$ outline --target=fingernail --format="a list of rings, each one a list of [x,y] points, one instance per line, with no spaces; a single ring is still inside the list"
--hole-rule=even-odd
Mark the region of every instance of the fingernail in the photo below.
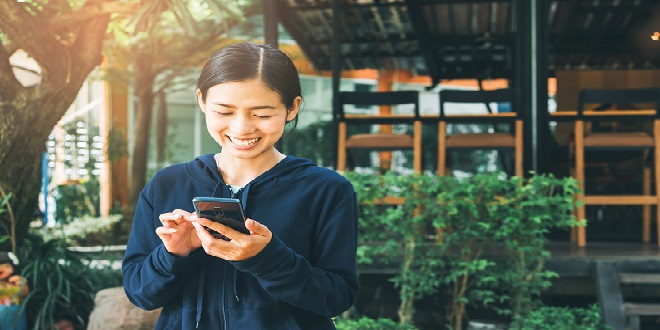
[[[178,230],[174,228],[168,228],[167,231],[168,234],[172,234],[177,232]]]

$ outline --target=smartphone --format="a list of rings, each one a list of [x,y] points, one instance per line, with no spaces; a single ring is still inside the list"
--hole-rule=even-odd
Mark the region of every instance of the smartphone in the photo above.
[[[246,219],[240,200],[229,198],[205,197],[194,197],[192,201],[196,212],[197,216],[209,219],[227,226],[235,230],[245,234],[250,234],[250,232],[245,226],[245,221]],[[206,229],[216,238],[229,239],[223,235],[208,228]]]

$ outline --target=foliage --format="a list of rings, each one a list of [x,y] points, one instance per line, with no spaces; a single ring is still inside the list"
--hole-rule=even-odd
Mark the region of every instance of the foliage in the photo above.
[[[17,255],[20,261],[21,275],[27,279],[30,292],[25,301],[27,317],[33,329],[51,329],[56,322],[62,319],[68,319],[79,328],[85,328],[89,316],[94,306],[94,299],[96,292],[105,288],[121,285],[121,275],[119,271],[106,268],[92,268],[88,266],[89,260],[85,260],[78,255],[68,250],[64,242],[60,240],[44,241],[39,235],[31,234]]]
[[[561,307],[547,306],[531,311],[525,316],[517,317],[511,325],[510,329],[515,330],[569,330],[573,329],[590,330],[606,330],[612,328],[602,323],[600,308],[596,303],[584,308],[578,307]]]
[[[4,244],[5,242],[9,241],[11,247],[11,251],[15,253],[16,249],[15,234],[15,219],[9,202],[12,196],[12,192],[6,193],[0,186],[0,225],[2,225],[2,229],[3,233],[0,236],[0,244]]]
[[[383,318],[377,319],[372,319],[365,317],[363,317],[357,320],[350,320],[339,318],[335,319],[335,323],[337,330],[413,330],[418,329],[412,325],[404,324],[398,324],[392,320]]]
[[[413,300],[438,291],[449,292],[447,314],[448,321],[454,329],[461,329],[467,306],[484,306],[497,309],[502,314],[518,317],[534,307],[540,293],[550,285],[549,279],[556,275],[543,269],[543,261],[550,256],[544,248],[545,234],[552,228],[566,228],[578,224],[572,214],[575,196],[578,190],[577,182],[572,178],[558,179],[552,176],[535,175],[527,180],[515,177],[507,178],[495,173],[474,175],[463,179],[422,175],[398,175],[390,172],[380,176],[349,173],[345,174],[358,192],[360,206],[358,261],[361,266],[378,262],[398,266],[399,272],[393,279],[401,297],[399,316],[401,323],[411,323],[414,311]]]
[[[107,245],[120,242],[113,242],[110,238],[114,236],[114,230],[122,219],[122,215],[112,215],[106,218],[102,217],[86,217],[76,218],[66,223],[63,223],[55,227],[45,227],[40,230],[42,237],[47,241],[55,239],[61,239],[69,246]]]
[[[93,176],[89,180],[80,182],[63,184],[58,185],[54,191],[56,202],[56,218],[58,222],[65,223],[71,222],[73,219],[88,216],[94,217],[99,215],[100,201],[99,190],[100,192],[100,184],[97,178]]]
[[[414,311],[413,301],[433,292],[439,284],[437,268],[443,261],[434,255],[437,250],[424,248],[429,239],[425,232],[428,218],[434,215],[437,209],[424,207],[432,202],[439,186],[436,177],[428,176],[405,176],[389,172],[382,176],[361,175],[350,172],[346,175],[353,183],[363,206],[360,211],[359,231],[360,243],[358,249],[358,262],[362,264],[371,264],[376,260],[390,264],[402,259],[400,266],[400,273],[393,279],[400,292],[401,302],[398,313],[401,324],[411,324]],[[385,197],[404,199],[403,202],[387,203]]]
[[[109,162],[117,161],[123,157],[128,156],[128,142],[126,137],[127,135],[124,130],[112,127],[108,132],[106,139],[106,147],[105,154]]]
[[[303,128],[298,128],[285,134],[281,140],[282,146],[282,152],[286,154],[294,154],[296,157],[307,158],[320,166],[333,166],[333,150],[334,144],[332,134],[333,123],[330,121],[317,121]]]
[[[505,314],[511,313],[512,316],[524,315],[534,308],[541,291],[551,285],[550,280],[558,274],[543,269],[544,261],[551,256],[544,247],[547,242],[546,236],[552,228],[568,228],[582,224],[574,218],[575,201],[579,190],[578,182],[574,178],[559,179],[549,174],[548,176],[534,176],[524,182],[517,179],[509,182],[513,184],[509,188],[510,193],[506,195],[506,199],[498,199],[499,203],[495,212],[498,228],[494,233],[494,240],[503,244],[508,257],[498,266],[505,269],[499,272],[502,286],[508,288],[508,294],[501,297],[508,300],[509,311],[505,310]]]

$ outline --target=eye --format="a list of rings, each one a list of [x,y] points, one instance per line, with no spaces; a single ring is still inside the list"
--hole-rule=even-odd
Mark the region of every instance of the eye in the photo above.
[[[258,118],[261,119],[267,119],[272,117],[273,116],[265,115],[264,115],[255,116]]]

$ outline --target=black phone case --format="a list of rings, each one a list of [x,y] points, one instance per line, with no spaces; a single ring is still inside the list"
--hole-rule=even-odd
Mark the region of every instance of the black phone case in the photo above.
[[[250,232],[245,226],[244,221],[246,219],[239,199],[209,197],[193,197],[193,202],[197,215],[225,225],[235,230],[245,234],[250,234]],[[212,230],[207,228],[214,237],[226,239],[224,236]]]

